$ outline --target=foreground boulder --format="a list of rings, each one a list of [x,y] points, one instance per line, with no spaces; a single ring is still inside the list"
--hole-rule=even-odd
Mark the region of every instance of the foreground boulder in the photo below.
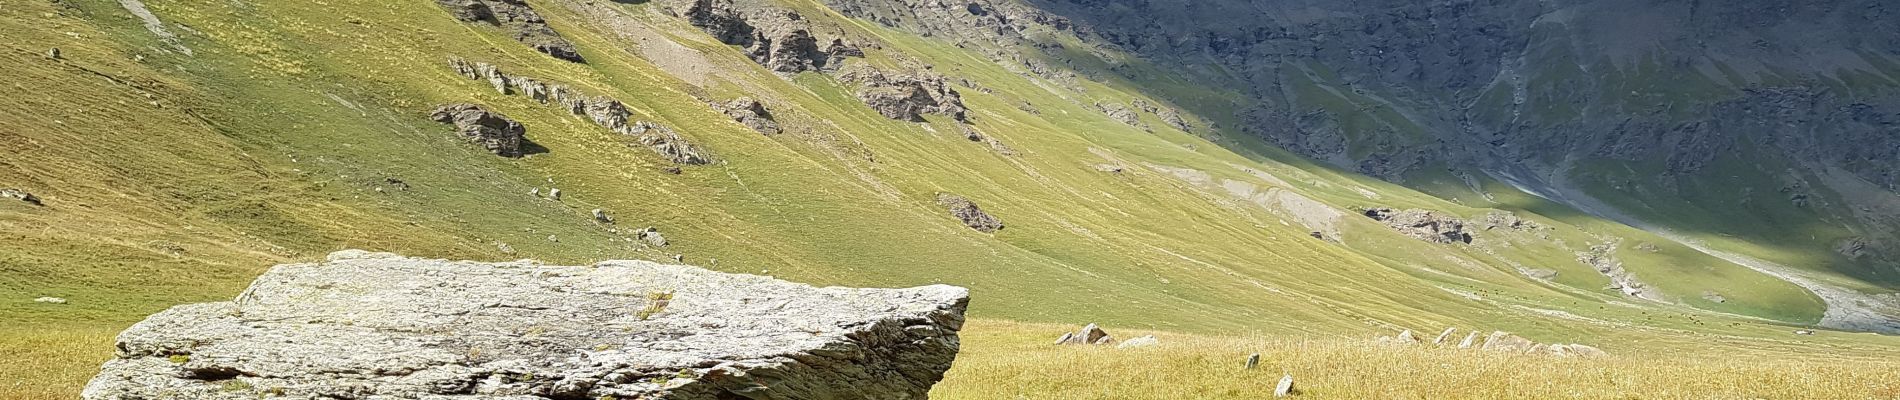
[[[332,254],[325,263],[280,265],[267,272],[233,302],[182,305],[149,317],[118,336],[116,358],[107,362],[81,395],[87,399],[256,399],[267,395],[292,398],[587,399],[922,399],[952,363],[967,301],[966,289],[940,285],[906,289],[819,288],[756,276],[717,273],[693,267],[638,261],[610,261],[588,266],[545,266],[532,262],[486,263],[406,258],[390,254],[348,251]]]

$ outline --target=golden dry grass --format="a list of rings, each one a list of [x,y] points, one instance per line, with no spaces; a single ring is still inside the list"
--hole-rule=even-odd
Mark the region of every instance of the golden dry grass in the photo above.
[[[1249,399],[1270,397],[1283,373],[1294,375],[1300,398],[1364,399],[1571,399],[1900,399],[1900,364],[1881,361],[1836,361],[1715,348],[1695,353],[1616,354],[1603,358],[1587,359],[1498,353],[1475,350],[1380,346],[1359,338],[1221,337],[1152,332],[1109,330],[1122,338],[1152,333],[1162,339],[1159,346],[1135,349],[1051,345],[1053,338],[1071,327],[976,319],[963,333],[964,348],[955,367],[931,394],[937,399]],[[1242,369],[1245,358],[1254,352],[1263,356],[1258,369]]]
[[[117,331],[111,328],[44,325],[4,326],[5,332],[0,332],[0,399],[13,400],[64,400],[76,398],[81,388],[98,371],[97,366],[112,355],[112,343]]]

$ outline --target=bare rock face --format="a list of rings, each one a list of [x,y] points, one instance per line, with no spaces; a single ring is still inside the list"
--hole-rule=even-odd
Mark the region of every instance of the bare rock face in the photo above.
[[[923,122],[923,114],[934,114],[946,116],[960,122],[968,122],[965,107],[958,92],[950,87],[946,79],[932,73],[902,74],[891,74],[868,68],[851,70],[842,76],[842,80],[860,84],[859,99],[886,117],[902,121]]]
[[[574,115],[584,117],[598,126],[622,135],[629,136],[668,160],[681,165],[705,165],[713,161],[708,151],[692,143],[676,132],[653,123],[634,120],[635,114],[623,103],[607,96],[591,96],[563,84],[520,75],[512,75],[491,64],[451,58],[448,66],[458,74],[472,80],[487,80],[501,93],[527,96],[539,103],[556,107]]]
[[[950,366],[957,352],[967,290],[943,285],[904,289],[819,288],[756,276],[719,273],[692,267],[637,261],[610,261],[588,266],[545,266],[530,261],[486,263],[406,258],[391,254],[344,250],[323,263],[279,265],[263,275],[233,302],[182,305],[154,315],[118,336],[117,353],[83,391],[83,399],[255,399],[268,395],[288,398],[559,399],[922,399]]]
[[[953,217],[957,218],[970,228],[987,233],[993,233],[1003,229],[1004,225],[997,219],[983,211],[973,202],[961,196],[941,192],[937,197],[937,203],[949,209]]]
[[[1461,219],[1441,215],[1433,211],[1414,209],[1400,211],[1387,208],[1373,208],[1365,211],[1364,215],[1406,235],[1411,237],[1436,243],[1472,243],[1472,237],[1465,229],[1465,222]]]
[[[430,116],[435,121],[454,125],[461,136],[484,147],[488,151],[500,156],[516,158],[523,156],[522,146],[525,127],[519,123],[500,114],[488,110],[478,105],[462,103],[439,106]]]
[[[630,135],[634,136],[639,143],[647,147],[664,158],[676,164],[689,165],[703,165],[712,163],[712,158],[699,147],[687,141],[676,132],[669,128],[648,122],[642,121],[631,125]]]
[[[542,53],[564,60],[580,63],[585,61],[572,44],[549,26],[547,22],[523,0],[437,0],[438,4],[446,9],[456,18],[464,22],[485,22],[507,30],[514,39],[533,48]]]
[[[763,103],[749,97],[742,97],[723,104],[715,104],[714,107],[737,122],[763,134],[770,135],[780,133],[781,129],[771,114],[765,107]]]

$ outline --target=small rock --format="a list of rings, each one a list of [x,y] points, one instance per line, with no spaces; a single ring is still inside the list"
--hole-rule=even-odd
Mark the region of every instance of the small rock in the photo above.
[[[1718,292],[1710,290],[1706,290],[1702,292],[1701,297],[1706,300],[1717,303],[1726,303],[1726,298]]]
[[[1475,344],[1478,337],[1478,332],[1474,331],[1470,333],[1459,343],[1458,348],[1463,349],[1471,348]]]
[[[1152,335],[1147,335],[1135,338],[1124,341],[1117,345],[1117,348],[1136,348],[1153,346],[1158,344],[1160,340]]]
[[[561,200],[561,190],[557,188],[551,188],[548,192],[548,198],[557,201]]]
[[[674,262],[679,263],[683,263],[683,258],[684,260],[683,254],[675,254],[672,258]]]
[[[1398,335],[1395,339],[1399,344],[1416,344],[1422,341],[1411,329],[1406,329],[1401,332]]]
[[[1095,324],[1091,323],[1082,328],[1082,329],[1064,336],[1069,339],[1064,343],[1079,345],[1096,345],[1113,343],[1114,339],[1110,335]]]
[[[610,224],[614,223],[614,219],[611,216],[607,215],[603,209],[596,208],[591,211],[593,218],[597,221],[601,223]]]
[[[35,299],[34,298],[34,302],[40,303],[55,304],[64,304],[69,303],[67,299],[56,297],[40,297]]]
[[[550,242],[558,242],[558,238],[554,235],[549,235],[546,239]]]
[[[637,237],[654,247],[664,247],[668,245],[668,240],[654,228],[648,227],[638,232]]]
[[[1257,367],[1261,357],[1259,353],[1254,353],[1247,357],[1245,364],[1245,369],[1254,369]]]
[[[949,209],[952,215],[967,226],[980,232],[991,233],[1004,229],[1004,225],[999,220],[983,211],[980,207],[973,202],[961,196],[940,192],[937,196],[937,203]]]
[[[541,192],[540,188],[535,188],[531,189],[530,195],[534,197],[539,198],[541,197]]]
[[[1814,335],[1815,333],[1814,331],[1810,330],[1796,330],[1793,334],[1800,335]]]
[[[1056,340],[1054,344],[1059,345],[1068,343],[1074,336],[1076,334],[1073,332],[1065,332]]]
[[[10,198],[28,203],[37,206],[44,206],[42,199],[23,190],[10,188],[0,189],[0,197]]]
[[[1125,172],[1126,168],[1122,165],[1118,164],[1111,164],[1105,163],[1103,164],[1098,164],[1094,165],[1094,169],[1101,172],[1118,174]]]
[[[497,245],[498,249],[505,254],[515,254],[516,250],[509,245],[505,243],[499,243],[498,241]]]
[[[1499,331],[1493,331],[1486,339],[1481,349],[1494,351],[1523,353],[1538,344],[1530,340],[1507,332]]]
[[[1442,346],[1446,344],[1446,342],[1456,331],[1456,327],[1449,327],[1445,330],[1433,340],[1432,344],[1436,346]]]
[[[48,50],[47,54],[47,58],[56,60],[61,59],[62,55],[61,49],[55,47]]]
[[[1274,397],[1285,397],[1297,394],[1297,391],[1294,387],[1293,377],[1289,374],[1286,374],[1278,383],[1274,392]]]

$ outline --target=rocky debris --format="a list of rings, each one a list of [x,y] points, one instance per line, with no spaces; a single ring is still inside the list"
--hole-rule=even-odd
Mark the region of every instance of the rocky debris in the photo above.
[[[471,23],[487,23],[510,32],[512,38],[533,48],[537,51],[562,60],[580,63],[586,62],[573,44],[560,35],[534,10],[524,0],[436,0],[438,4],[444,8],[458,20]]]
[[[547,192],[547,199],[555,201],[560,201],[562,198],[562,191],[558,188],[550,188]]]
[[[762,103],[749,97],[742,97],[722,104],[715,103],[714,108],[741,124],[763,134],[770,135],[781,133],[781,128],[771,114]]]
[[[1465,220],[1442,215],[1434,211],[1414,209],[1400,211],[1389,208],[1371,208],[1364,211],[1364,215],[1410,237],[1431,242],[1444,244],[1459,243],[1471,243],[1473,239],[1470,233],[1465,231]]]
[[[810,22],[794,11],[770,6],[756,6],[738,7],[730,0],[679,0],[674,3],[673,12],[725,44],[740,46],[751,59],[775,72],[790,73],[834,70],[848,57],[864,57],[862,49],[848,44],[841,38],[835,38],[821,48],[819,39],[813,35]]]
[[[1176,109],[1168,108],[1163,110],[1156,115],[1165,123],[1172,127],[1185,132],[1193,132],[1193,127]]]
[[[1095,104],[1098,109],[1110,117],[1110,118],[1128,125],[1147,129],[1139,119],[1138,115],[1122,104],[1099,102]]]
[[[1105,345],[1115,343],[1115,339],[1095,324],[1091,323],[1085,326],[1080,330],[1073,332],[1066,332],[1055,344],[1062,345]]]
[[[511,246],[506,243],[497,242],[497,250],[505,254],[516,254],[516,250]]]
[[[1286,397],[1298,394],[1298,392],[1294,385],[1294,379],[1290,374],[1286,374],[1277,384],[1274,393],[1274,397]]]
[[[1536,230],[1543,230],[1548,228],[1534,221],[1524,219],[1509,211],[1493,211],[1485,214],[1479,218],[1478,223],[1488,230],[1500,229],[1521,230],[1527,231]]]
[[[956,357],[968,291],[943,284],[909,289],[819,288],[757,276],[718,273],[694,267],[638,261],[607,261],[588,266],[548,266],[532,261],[489,263],[405,258],[390,254],[344,250],[322,263],[281,265],[269,270],[232,302],[183,305],[153,315],[118,336],[116,357],[107,362],[80,395],[87,400],[144,398],[201,399],[311,398],[656,399],[800,398],[922,399]]]
[[[1475,345],[1478,337],[1479,333],[1475,331],[1468,333],[1468,335],[1456,346],[1460,349],[1466,349],[1470,348]]]
[[[1842,256],[1851,260],[1858,260],[1867,255],[1868,242],[1865,238],[1857,237],[1852,237],[1843,239],[1836,243],[1834,251]]]
[[[697,146],[687,141],[678,134],[669,128],[643,121],[633,125],[634,135],[639,143],[646,146],[664,158],[676,164],[691,165],[703,165],[711,163],[711,157],[707,155]]]
[[[1249,370],[1257,368],[1260,360],[1261,355],[1258,353],[1253,353],[1246,358],[1244,365],[1244,369],[1249,369]]]
[[[1580,344],[1552,344],[1541,349],[1550,355],[1560,357],[1598,357],[1607,356],[1608,353],[1594,347]]]
[[[439,106],[430,116],[437,122],[454,125],[458,133],[464,138],[481,146],[491,153],[505,157],[518,158],[523,156],[522,145],[524,141],[525,127],[513,120],[478,105],[462,103]]]
[[[859,84],[858,98],[885,117],[902,121],[923,122],[923,114],[933,114],[947,116],[959,122],[967,122],[967,111],[958,92],[951,88],[943,77],[932,73],[897,74],[866,67],[849,71],[840,76],[843,81]]]
[[[0,197],[13,199],[27,203],[36,206],[45,206],[42,199],[30,193],[20,189],[8,188],[0,188]]]
[[[1133,338],[1122,342],[1115,347],[1119,348],[1136,348],[1153,346],[1159,344],[1159,339],[1152,335],[1147,335],[1139,337]]]
[[[68,300],[64,298],[54,297],[40,297],[32,300],[37,303],[54,304],[67,304]]]
[[[500,93],[525,95],[544,105],[554,105],[571,114],[585,117],[597,125],[623,135],[634,137],[636,141],[676,164],[701,165],[712,163],[712,159],[706,152],[671,130],[652,123],[632,121],[633,114],[622,102],[606,97],[590,97],[563,84],[546,82],[529,77],[507,74],[494,65],[469,61],[451,57],[450,68],[460,75],[473,80],[488,80]]]
[[[53,47],[48,50],[46,54],[46,58],[54,60],[58,60],[62,58],[62,54],[61,49],[57,47]]]
[[[938,204],[947,208],[953,216],[967,226],[980,232],[991,233],[1004,229],[1004,225],[997,219],[981,210],[979,206],[966,198],[957,195],[945,193],[939,193],[936,200]]]
[[[1793,333],[1797,335],[1814,335],[1815,333],[1814,331],[1810,330],[1797,330],[1793,332]]]
[[[654,227],[648,227],[636,232],[636,237],[640,240],[645,242],[653,247],[665,247],[669,243],[665,237]]]
[[[1636,278],[1634,274],[1625,269],[1623,265],[1613,254],[1618,243],[1612,242],[1607,242],[1592,246],[1588,251],[1577,253],[1577,261],[1591,267],[1611,280],[1610,288],[1629,296],[1656,301],[1662,301],[1661,294]]]
[[[596,208],[591,211],[594,220],[604,224],[610,224],[614,223],[614,219],[610,216],[602,209]]]

